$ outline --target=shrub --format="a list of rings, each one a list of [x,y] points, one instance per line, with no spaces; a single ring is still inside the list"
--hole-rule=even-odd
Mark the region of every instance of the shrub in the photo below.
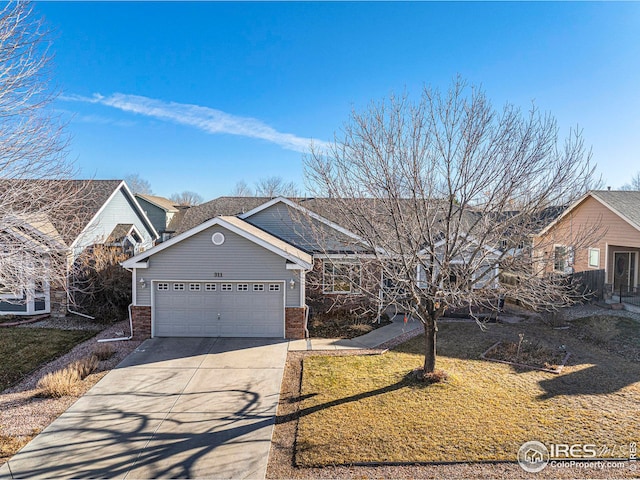
[[[544,311],[546,312],[541,312],[540,316],[542,321],[546,324],[553,328],[557,327],[566,326],[567,324],[563,312],[559,311]]]
[[[614,338],[620,334],[620,330],[616,326],[616,322],[609,319],[594,317],[589,320],[585,325],[585,333],[588,339],[597,344],[607,344]]]
[[[100,343],[94,347],[92,354],[93,356],[97,357],[99,361],[103,361],[109,359],[115,354],[115,350],[112,345],[105,343]]]
[[[54,372],[46,374],[43,378],[41,378],[37,385],[40,390],[40,394],[41,396],[58,398],[69,395],[73,395],[77,393],[81,379],[76,369],[70,366],[64,369]]]
[[[99,361],[95,355],[83,358],[72,363],[67,367],[61,370],[46,374],[44,377],[40,379],[37,385],[40,390],[41,396],[58,398],[69,395],[74,395],[78,393],[81,381],[90,374],[97,369]]]
[[[121,249],[103,245],[94,245],[83,252],[74,263],[74,299],[79,308],[84,309],[105,323],[109,323],[121,320],[127,316],[127,307],[131,302],[131,273],[120,267],[119,263],[129,258]]]
[[[85,357],[72,363],[69,368],[75,369],[78,375],[81,380],[85,378],[89,375],[96,370],[99,360],[95,355],[90,355],[92,356]]]

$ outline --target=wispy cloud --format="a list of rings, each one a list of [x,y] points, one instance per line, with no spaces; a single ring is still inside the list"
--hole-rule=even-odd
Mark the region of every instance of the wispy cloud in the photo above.
[[[315,147],[327,147],[326,142],[300,137],[293,134],[280,132],[261,121],[250,117],[237,116],[212,108],[197,105],[168,102],[141,96],[117,93],[107,96],[95,94],[91,97],[75,95],[67,95],[58,98],[65,101],[77,101],[103,105],[115,108],[123,111],[184,125],[190,126],[211,134],[228,134],[260,139],[279,145],[285,149],[302,152],[308,151],[312,141]]]

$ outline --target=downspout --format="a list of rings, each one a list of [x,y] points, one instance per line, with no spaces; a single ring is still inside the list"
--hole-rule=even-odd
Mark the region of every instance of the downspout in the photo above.
[[[102,339],[98,340],[98,343],[100,343],[118,341],[131,340],[133,337],[133,326],[131,308],[134,304],[130,304],[128,307],[129,320],[130,324],[130,335],[127,337],[121,337],[106,339]]]
[[[305,339],[308,339],[310,336],[309,329],[308,331],[308,326],[309,308],[306,302],[304,306],[305,310],[304,327]]]
[[[75,311],[72,310],[67,307],[67,312],[72,314],[84,317],[90,319],[95,320],[95,317]]]
[[[303,323],[304,329],[305,339],[307,339],[311,336],[308,329],[309,307],[306,303],[306,274],[310,272],[313,268],[313,267],[307,270],[302,270],[303,273],[300,278],[305,280],[300,282],[301,294],[304,294],[305,301],[304,306],[305,311],[304,318],[304,325]]]

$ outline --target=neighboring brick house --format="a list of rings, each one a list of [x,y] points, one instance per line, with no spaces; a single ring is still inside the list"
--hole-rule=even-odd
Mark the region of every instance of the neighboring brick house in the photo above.
[[[622,288],[625,293],[637,291],[640,280],[639,274],[640,244],[640,191],[606,191],[591,191],[567,208],[560,216],[541,231],[534,241],[537,254],[551,259],[548,270],[560,274],[600,270],[605,271],[605,281],[609,288],[617,292]]]
[[[91,246],[100,245],[121,249],[125,254],[134,255],[152,246],[158,234],[123,180],[50,180],[64,185],[63,192],[82,192],[77,197],[77,203],[71,211],[53,212],[50,218],[43,218],[36,212],[23,220],[23,224],[19,227],[3,228],[0,224],[0,245],[18,241],[34,261],[42,262],[42,270],[32,278],[25,278],[23,292],[0,290],[0,314],[29,315],[44,313],[61,316],[66,314],[69,286],[56,286],[50,284],[51,275],[46,268],[48,256],[56,254],[64,259],[65,268],[69,271],[77,258]],[[58,278],[65,278],[64,271]],[[67,283],[73,280],[66,276]]]

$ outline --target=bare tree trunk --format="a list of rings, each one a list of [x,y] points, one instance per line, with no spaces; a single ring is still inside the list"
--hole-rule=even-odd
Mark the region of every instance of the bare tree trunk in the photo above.
[[[423,374],[434,373],[436,361],[436,344],[437,326],[435,321],[432,321],[424,323],[425,339],[425,357]]]

